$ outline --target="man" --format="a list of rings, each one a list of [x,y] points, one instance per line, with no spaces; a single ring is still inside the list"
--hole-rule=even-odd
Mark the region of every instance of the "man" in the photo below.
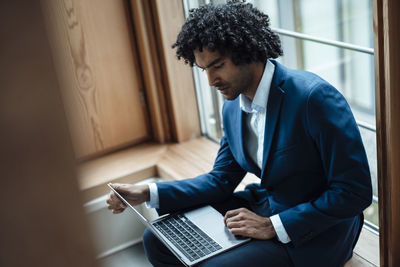
[[[222,113],[225,136],[221,139],[219,150],[212,172],[191,179],[153,184],[149,186],[115,185],[116,189],[129,198],[134,205],[147,202],[162,214],[200,205],[211,204],[225,216],[225,223],[233,234],[254,238],[251,242],[214,257],[204,262],[199,266],[342,266],[351,256],[363,223],[362,211],[372,202],[371,180],[366,156],[357,125],[347,103],[341,94],[328,83],[317,76],[308,72],[288,69],[273,60],[282,54],[279,37],[270,30],[268,16],[246,3],[230,2],[225,5],[207,5],[192,11],[182,28],[174,45],[178,57],[192,66],[196,65],[207,73],[209,84],[221,92],[226,99]],[[156,266],[178,266],[180,262],[147,230],[143,239],[146,253],[151,263]],[[250,185],[242,192],[232,193],[248,171],[260,177],[260,183]],[[111,193],[108,203],[114,213],[122,212],[126,207]]]

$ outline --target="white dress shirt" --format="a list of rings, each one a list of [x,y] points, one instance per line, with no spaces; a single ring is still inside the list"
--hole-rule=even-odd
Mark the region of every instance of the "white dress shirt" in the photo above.
[[[240,96],[240,108],[247,114],[246,119],[246,128],[248,135],[244,144],[246,150],[254,162],[255,162],[261,170],[262,168],[264,144],[265,122],[266,118],[267,104],[271,83],[275,69],[275,65],[268,60],[264,70],[263,75],[259,84],[255,95],[253,101],[241,94]],[[291,241],[284,227],[278,214],[269,217],[277,234],[278,240],[283,243],[287,243]],[[159,208],[159,199],[157,187],[155,183],[149,183],[150,195],[150,201],[145,203],[148,207],[155,208]]]

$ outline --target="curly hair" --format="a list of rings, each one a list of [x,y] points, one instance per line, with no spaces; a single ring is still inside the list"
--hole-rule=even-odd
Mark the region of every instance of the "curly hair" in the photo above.
[[[282,55],[281,43],[278,35],[272,32],[269,26],[269,17],[254,7],[249,3],[244,3],[236,1],[230,1],[226,4],[220,5],[207,4],[196,9],[191,9],[189,16],[182,27],[172,48],[176,48],[176,55],[179,59],[183,58],[184,62],[193,66],[195,62],[194,50],[202,51],[204,47],[211,51],[217,51],[222,55],[230,55],[234,64],[239,65],[255,62],[264,62],[268,58],[276,58]]]

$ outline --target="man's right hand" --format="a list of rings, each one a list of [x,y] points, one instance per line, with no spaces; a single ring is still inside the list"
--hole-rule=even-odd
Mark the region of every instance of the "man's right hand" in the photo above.
[[[133,206],[135,206],[150,200],[150,193],[148,185],[143,185],[121,184],[111,184],[111,186],[129,202]],[[127,206],[121,201],[113,191],[111,191],[107,200],[108,208],[115,214],[121,213],[125,210]]]

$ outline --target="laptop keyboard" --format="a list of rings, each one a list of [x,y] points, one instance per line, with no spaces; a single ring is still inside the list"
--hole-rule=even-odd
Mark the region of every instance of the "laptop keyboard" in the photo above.
[[[178,248],[186,257],[192,261],[196,260],[202,257],[212,253],[217,250],[223,248],[206,234],[183,215],[176,215],[153,224],[160,232],[164,234],[166,238]]]

